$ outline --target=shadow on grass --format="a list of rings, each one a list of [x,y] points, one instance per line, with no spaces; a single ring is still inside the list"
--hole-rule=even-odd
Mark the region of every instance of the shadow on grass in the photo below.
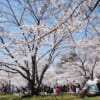
[[[32,95],[24,95],[20,97],[23,99],[26,98],[30,98],[34,96]]]

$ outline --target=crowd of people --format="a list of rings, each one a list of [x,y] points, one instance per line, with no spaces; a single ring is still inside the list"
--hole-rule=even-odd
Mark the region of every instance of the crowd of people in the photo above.
[[[69,82],[65,85],[59,85],[57,84],[53,87],[52,87],[48,85],[42,85],[40,88],[40,93],[49,94],[60,94],[64,92],[68,92],[73,93],[77,92],[78,93],[80,91],[81,87],[79,83],[75,83],[73,80],[73,82]],[[15,86],[7,84],[2,84],[0,88],[0,94],[8,94],[6,93],[16,94],[20,92],[26,94],[30,94],[30,91],[28,87],[21,87],[19,88]]]
[[[73,82],[69,82],[65,85],[60,85],[56,84],[54,87],[46,86],[48,85],[43,85],[41,89],[41,92],[44,92],[46,94],[53,94],[51,93],[56,94],[60,94],[66,92],[73,94],[75,93],[79,93],[79,92],[81,89],[81,85],[79,83],[75,83],[73,80]]]
[[[58,95],[65,92],[67,93],[74,94],[78,94],[82,97],[87,96],[95,96],[100,95],[100,77],[94,78],[96,79],[91,79],[90,77],[86,77],[86,79],[84,83],[85,84],[79,83],[74,82],[76,81],[71,82],[67,82],[67,84],[65,85],[59,85],[57,84],[53,87],[51,87],[47,85],[42,85],[40,89],[40,93],[47,94],[45,95],[52,94],[56,94]],[[14,87],[10,88],[10,93],[16,94],[20,92],[25,93],[23,94],[28,94],[30,93],[29,89],[25,87],[25,88],[18,89],[17,87]],[[4,94],[9,93],[9,85],[6,85],[2,84],[2,88],[0,90],[0,94]]]
[[[20,90],[20,89],[13,85],[6,84],[2,83],[0,89],[0,94],[15,94],[19,92]]]
[[[73,81],[74,82],[69,82],[65,85],[61,86],[57,85],[53,87],[55,88],[51,88],[50,86],[42,86],[42,93],[44,90],[45,94],[53,94],[51,93],[56,94],[60,94],[64,92],[66,92],[72,94],[78,94],[82,97],[87,96],[98,96],[99,95],[100,97],[100,75],[99,77],[92,79],[90,77],[86,77],[86,79],[82,85],[82,83],[80,84],[81,83],[76,83]]]

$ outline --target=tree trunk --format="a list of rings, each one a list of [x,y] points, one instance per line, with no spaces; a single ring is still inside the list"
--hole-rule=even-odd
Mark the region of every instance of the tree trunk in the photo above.
[[[29,94],[34,95],[38,95],[39,94],[39,90],[36,86],[35,88],[34,81],[30,81],[28,85],[29,90]]]
[[[40,87],[42,83],[42,81],[44,77],[45,72],[46,72],[49,67],[48,63],[47,65],[46,63],[44,70],[43,68],[42,75],[41,73],[40,79],[38,83],[38,88],[36,89],[40,90]]]

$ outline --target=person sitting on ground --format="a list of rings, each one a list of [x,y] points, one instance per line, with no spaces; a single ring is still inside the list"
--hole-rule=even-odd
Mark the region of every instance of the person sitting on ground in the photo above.
[[[100,92],[96,84],[93,80],[90,79],[90,77],[87,77],[88,81],[87,81],[82,89],[81,93],[81,97],[84,97],[85,95],[88,96],[96,96],[100,94]]]

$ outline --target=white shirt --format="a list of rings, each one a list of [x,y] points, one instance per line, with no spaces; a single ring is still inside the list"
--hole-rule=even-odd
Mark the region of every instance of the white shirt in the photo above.
[[[95,81],[89,80],[88,80],[83,88],[83,90],[88,90],[86,91],[92,94],[95,94],[100,92],[97,86]]]

